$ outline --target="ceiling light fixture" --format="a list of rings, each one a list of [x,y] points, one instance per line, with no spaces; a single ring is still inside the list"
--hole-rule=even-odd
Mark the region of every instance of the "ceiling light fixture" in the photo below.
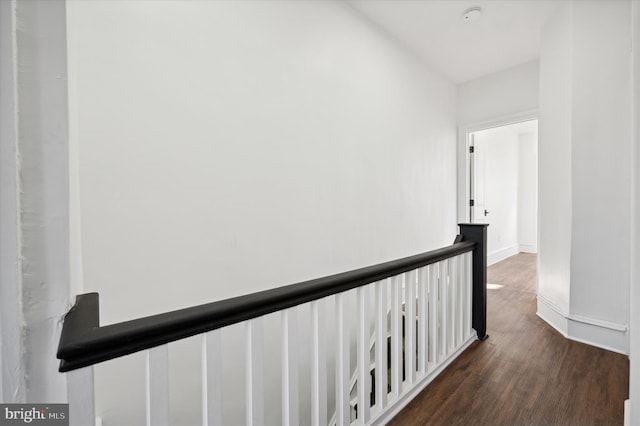
[[[463,13],[462,17],[463,21],[467,22],[471,22],[479,20],[482,14],[482,9],[479,7],[473,7],[468,9]]]

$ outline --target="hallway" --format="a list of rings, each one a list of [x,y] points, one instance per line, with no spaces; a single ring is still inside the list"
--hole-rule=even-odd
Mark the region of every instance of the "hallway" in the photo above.
[[[628,398],[629,361],[625,356],[566,339],[536,316],[535,255],[520,253],[488,268],[488,339],[483,342],[476,342],[400,413],[392,420],[391,425],[577,425],[623,425],[623,401]]]

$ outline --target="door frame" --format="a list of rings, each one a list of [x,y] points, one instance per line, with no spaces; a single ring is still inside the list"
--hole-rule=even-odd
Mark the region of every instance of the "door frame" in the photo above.
[[[469,151],[470,141],[470,134],[479,131],[539,119],[538,109],[533,109],[494,118],[482,121],[465,124],[458,126],[457,145],[457,213],[458,223],[470,223],[470,214],[469,203],[471,191],[470,178],[470,155]]]

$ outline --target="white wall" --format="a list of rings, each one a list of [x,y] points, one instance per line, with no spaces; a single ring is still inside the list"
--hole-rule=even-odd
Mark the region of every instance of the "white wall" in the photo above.
[[[396,258],[450,244],[455,234],[455,87],[418,63],[344,4],[324,1],[290,2],[150,2],[70,1],[68,31],[72,118],[79,151],[79,166],[85,291],[100,291],[102,323],[109,323],[304,280]],[[140,373],[132,373],[133,380],[118,378],[106,367],[98,368],[99,412],[109,424],[139,424],[143,408],[133,409],[130,417],[106,408],[141,397]],[[198,416],[198,401],[185,395],[172,409],[185,425]],[[279,424],[279,409],[270,409],[267,423]],[[266,407],[279,407],[278,396],[271,392]],[[141,356],[114,362],[136,364]]]
[[[540,200],[541,222],[539,287],[541,300],[555,303],[559,313],[566,318],[555,318],[567,327],[565,331],[570,337],[622,352],[628,352],[626,329],[629,321],[628,305],[630,272],[631,169],[630,116],[630,1],[594,1],[568,3],[544,29],[542,37],[540,122]]]
[[[69,307],[69,211],[67,83],[65,0],[43,0],[16,3],[17,36],[16,40],[18,72],[17,77],[18,111],[17,131],[19,143],[20,173],[20,206],[21,220],[20,253],[21,257],[23,333],[25,353],[26,401],[66,402],[66,377],[56,371],[59,363],[55,356],[58,344],[62,317]]]
[[[625,407],[630,409],[625,412],[629,421],[626,425],[640,424],[640,355],[640,305],[640,225],[638,216],[640,212],[640,2],[634,1],[632,5],[632,22],[633,74],[632,81],[633,91],[632,126],[633,130],[632,137],[633,162],[632,196],[634,204],[632,218],[632,260],[630,298],[630,385],[629,395],[630,407]]]
[[[24,402],[25,388],[22,333],[21,290],[21,270],[19,237],[20,233],[20,204],[18,171],[19,165],[17,132],[16,131],[18,112],[16,91],[15,12],[14,3],[10,1],[0,1],[0,83],[0,159],[0,236],[0,311],[0,401],[8,403]]]
[[[572,192],[573,213],[572,230],[572,265],[571,313],[626,324],[629,320],[628,302],[630,273],[630,216],[631,212],[630,187],[631,177],[630,104],[631,100],[630,59],[630,1],[601,1],[597,2],[577,2],[574,7],[573,91]],[[604,292],[608,295],[604,298],[600,296]]]
[[[463,83],[457,86],[457,122],[462,125],[490,120],[537,109],[539,98],[539,61],[533,61],[491,74],[478,79]]]
[[[540,226],[538,244],[539,253],[538,284],[539,300],[541,296],[560,311],[565,313],[569,311],[571,236],[571,219],[572,215],[571,190],[572,90],[572,69],[571,56],[572,48],[571,25],[571,13],[572,3],[568,2],[561,5],[556,13],[543,28],[541,36],[539,130],[538,150],[539,200],[539,220]],[[539,313],[542,308],[539,302]]]
[[[538,154],[537,137],[537,132],[518,133],[518,237],[519,251],[524,252],[537,253],[537,209],[538,183],[537,158]]]
[[[57,372],[58,362],[55,357],[63,315],[69,307],[69,281],[67,141],[65,2],[60,0],[26,2],[3,1],[1,11],[1,89],[2,95],[0,156],[2,160],[0,194],[2,209],[0,222],[2,238],[0,267],[2,271],[0,291],[0,361],[2,365],[2,389],[0,399],[4,402],[66,402],[66,377]]]

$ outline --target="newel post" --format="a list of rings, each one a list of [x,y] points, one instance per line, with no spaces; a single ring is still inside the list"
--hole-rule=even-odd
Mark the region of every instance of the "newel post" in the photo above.
[[[461,234],[463,241],[472,241],[477,244],[473,252],[472,259],[472,326],[476,331],[479,340],[484,340],[489,336],[486,334],[487,312],[487,231],[488,224],[459,224]]]

